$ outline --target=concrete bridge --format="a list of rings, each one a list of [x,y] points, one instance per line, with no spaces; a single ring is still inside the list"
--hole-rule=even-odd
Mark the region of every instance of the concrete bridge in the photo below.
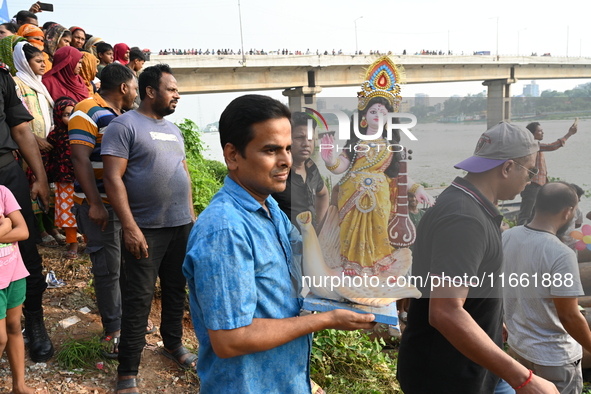
[[[179,85],[180,92],[185,94],[235,92],[262,90],[283,90],[283,94],[289,98],[289,104],[292,110],[300,110],[304,106],[315,106],[315,95],[324,88],[333,87],[360,86],[366,69],[378,55],[292,55],[288,56],[266,55],[210,55],[173,55],[161,56],[155,55],[145,64],[166,63],[171,66]],[[481,81],[488,87],[488,123],[489,127],[502,120],[510,121],[510,86],[520,79],[537,79],[591,78],[591,58],[528,56],[494,56],[392,55],[393,60],[404,67],[406,75],[405,82],[409,84],[422,83]]]

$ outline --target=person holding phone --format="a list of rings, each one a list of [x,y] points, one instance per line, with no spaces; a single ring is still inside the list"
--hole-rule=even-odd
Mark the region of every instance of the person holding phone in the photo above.
[[[44,11],[53,12],[53,4],[47,3],[37,2],[33,4],[32,4],[29,10],[29,12],[34,13],[38,13]]]
[[[531,179],[531,184],[527,185],[521,194],[521,202],[517,225],[524,225],[530,222],[533,218],[533,210],[538,192],[541,187],[548,183],[547,172],[547,168],[544,156],[544,152],[554,151],[564,146],[567,140],[578,131],[578,118],[576,118],[573,124],[569,129],[565,136],[551,143],[539,143],[540,149],[537,155],[535,168],[538,168],[538,174]],[[533,134],[535,141],[542,141],[544,137],[544,132],[539,122],[532,122],[525,127]]]

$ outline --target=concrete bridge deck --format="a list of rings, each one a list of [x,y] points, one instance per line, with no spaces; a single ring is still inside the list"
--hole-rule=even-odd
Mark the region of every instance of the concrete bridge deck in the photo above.
[[[270,55],[245,55],[246,63],[242,65],[242,55],[153,55],[146,66],[158,63],[166,63],[170,65],[178,81],[181,93],[214,93],[261,90],[279,90],[300,87],[330,87],[359,86],[362,81],[365,68],[378,57],[374,55],[288,55],[284,56]],[[392,55],[393,60],[404,67],[406,74],[405,83],[424,83],[501,80],[511,83],[521,79],[542,79],[591,78],[591,58],[528,56],[501,56],[497,62],[496,56],[400,55]],[[309,93],[316,93],[319,89],[311,89]]]

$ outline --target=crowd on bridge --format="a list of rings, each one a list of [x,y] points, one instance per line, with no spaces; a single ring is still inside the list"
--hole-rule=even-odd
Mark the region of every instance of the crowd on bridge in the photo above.
[[[333,49],[330,51],[326,50],[322,51],[318,50],[314,52],[309,49],[305,50],[307,51],[282,49],[267,51],[263,49],[251,49],[243,52],[246,55],[279,55],[283,56],[294,55],[317,55],[334,56],[347,55],[341,49],[337,50]],[[232,49],[210,49],[208,48],[204,50],[195,48],[187,49],[170,48],[168,49],[160,50],[157,55],[238,55],[242,55],[242,49],[235,51]],[[382,52],[379,50],[371,50],[367,53],[360,51],[355,51],[354,55],[362,55],[366,54],[373,55],[393,55],[392,51]],[[404,50],[403,55],[406,55],[406,50]],[[419,54],[428,54],[426,53],[416,53]]]
[[[342,49],[336,50],[335,49],[322,51],[317,49],[314,52],[309,49],[305,51],[298,50],[280,49],[267,51],[263,49],[252,49],[244,51],[244,55],[264,55],[287,56],[310,55],[325,56],[356,55],[392,55],[397,53],[390,51],[371,50],[367,52],[357,50],[352,53],[345,53]],[[213,49],[206,48],[205,50],[192,48],[188,49],[172,48],[159,50],[158,55],[182,55],[203,56],[242,55],[242,49],[235,50],[229,48],[219,49],[211,48]],[[471,55],[476,56],[491,55],[490,51],[474,51],[471,53],[466,53],[462,52],[458,54],[451,50],[446,51],[442,50],[428,50],[422,49],[411,54],[414,55],[439,55],[460,56]],[[399,55],[406,56],[407,52],[405,48]],[[536,52],[532,52],[530,56],[538,56]],[[541,56],[551,56],[551,53],[545,53]]]

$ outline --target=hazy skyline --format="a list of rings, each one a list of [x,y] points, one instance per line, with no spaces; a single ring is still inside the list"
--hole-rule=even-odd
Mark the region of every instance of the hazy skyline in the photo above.
[[[254,48],[270,51],[286,48],[290,50],[342,50],[347,53],[354,53],[356,45],[366,53],[373,50],[414,53],[422,49],[452,51],[457,54],[488,50],[495,55],[498,46],[499,55],[516,55],[518,50],[523,55],[550,53],[554,56],[591,56],[591,38],[585,33],[591,4],[583,0],[561,2],[560,7],[504,0],[481,4],[466,0],[439,1],[429,0],[386,1],[368,4],[346,0],[302,0],[295,2],[276,0],[240,0],[245,51]],[[112,44],[122,42],[157,52],[164,48],[200,49],[240,48],[240,32],[237,0],[201,1],[197,0],[139,1],[104,0],[94,3],[68,0],[53,2],[55,12],[38,13],[39,22],[55,21],[67,27],[78,26]],[[171,120],[188,116],[203,126],[216,120],[227,103],[240,94],[218,94],[214,95],[184,96]],[[486,88],[479,82],[406,85],[403,89],[403,96],[413,97],[417,93],[425,93],[433,97],[475,94]],[[569,89],[587,80],[537,80],[541,91],[548,89],[561,90]],[[356,88],[325,89],[319,96],[355,96]],[[33,1],[7,1],[10,16],[22,9],[28,9]],[[521,94],[525,80],[512,85],[512,94]],[[262,92],[286,101],[278,90]]]

